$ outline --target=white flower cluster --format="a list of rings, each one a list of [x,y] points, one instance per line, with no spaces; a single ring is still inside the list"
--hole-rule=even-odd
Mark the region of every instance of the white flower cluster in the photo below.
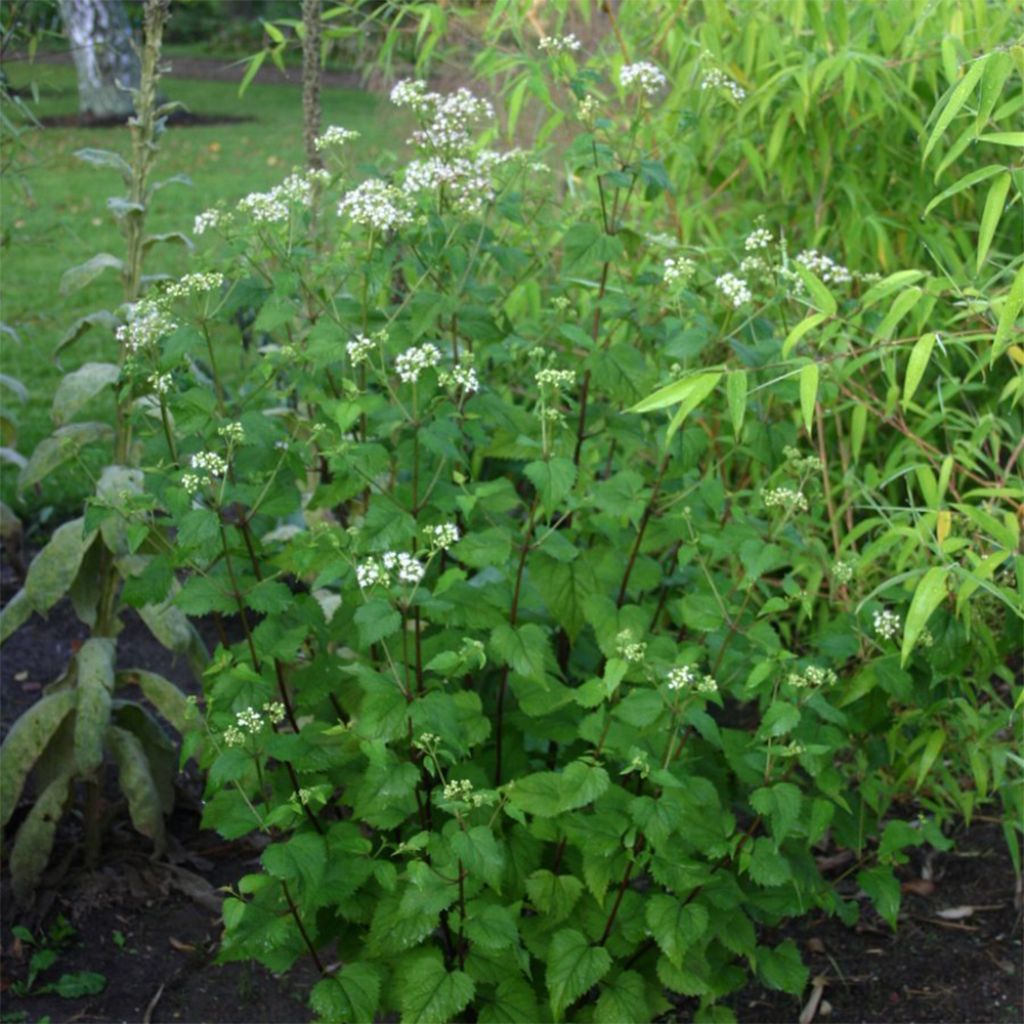
[[[133,354],[154,347],[160,339],[177,328],[178,324],[172,320],[159,301],[152,299],[141,299],[129,308],[126,324],[117,328],[115,335],[117,341]]]
[[[855,573],[853,565],[845,561],[839,560],[834,563],[831,570],[831,574],[834,580],[840,584],[846,584],[852,581]]]
[[[164,293],[168,298],[186,298],[191,295],[205,293],[218,290],[223,286],[225,279],[223,274],[219,272],[211,272],[207,273],[191,273],[170,284],[165,288]]]
[[[268,192],[253,192],[238,202],[237,209],[248,216],[256,223],[277,223],[286,221],[290,214],[290,205],[311,206],[313,201],[313,183],[323,184],[325,180],[329,180],[329,175],[321,171],[311,171],[307,175],[293,173]]]
[[[346,348],[351,364],[356,365],[368,361],[370,354],[376,346],[376,342],[362,334],[358,334],[351,340],[347,343]]]
[[[827,284],[846,284],[852,280],[852,273],[844,266],[838,264],[829,257],[813,249],[801,251],[794,259],[813,273]]]
[[[818,666],[810,665],[802,673],[792,672],[787,676],[787,683],[791,686],[798,689],[816,688],[834,685],[838,680],[836,673],[830,669],[824,669]]]
[[[164,373],[154,372],[146,379],[157,395],[164,395],[168,393],[172,385],[172,375],[169,373]]]
[[[580,101],[577,109],[577,113],[581,121],[587,124],[591,124],[596,117],[598,110],[598,100],[592,95],[587,95],[584,99]]]
[[[460,536],[458,527],[453,522],[424,527],[424,531],[427,535],[430,542],[436,549],[446,550],[458,542]]]
[[[744,248],[746,252],[754,252],[768,247],[773,242],[773,236],[770,230],[766,228],[758,228],[751,232],[746,238],[744,242]]]
[[[873,627],[876,634],[883,639],[889,640],[893,639],[899,634],[901,627],[901,619],[897,614],[888,609],[873,612]]]
[[[224,733],[225,743],[230,746],[242,745],[246,735],[256,735],[261,730],[265,721],[275,725],[284,720],[286,712],[284,705],[279,702],[268,702],[263,705],[263,714],[252,707],[237,712],[235,724],[227,728]]]
[[[746,282],[742,279],[730,273],[726,273],[717,277],[715,283],[717,287],[734,308],[739,308],[745,303],[752,301],[752,294]]]
[[[429,118],[421,129],[413,133],[409,141],[414,145],[429,151],[446,155],[465,153],[471,146],[470,127],[478,121],[494,121],[494,109],[489,101],[476,96],[463,86],[451,94],[423,93],[417,111]]]
[[[653,63],[645,61],[624,65],[619,72],[619,82],[624,89],[639,88],[645,95],[650,96],[655,94],[668,83],[663,72]]]
[[[454,366],[451,371],[440,372],[439,379],[442,386],[470,394],[478,392],[480,387],[478,377],[474,368],[466,366]]]
[[[486,802],[486,798],[481,794],[474,793],[474,788],[471,781],[463,779],[450,781],[442,787],[442,797],[445,801],[467,803],[475,807],[480,807]]]
[[[521,155],[517,152],[499,154],[493,151],[486,150],[474,156],[456,156],[444,158],[432,156],[425,160],[411,161],[406,167],[403,188],[407,194],[434,193],[443,190],[455,208],[465,213],[478,214],[493,199],[494,191],[491,180],[491,173],[496,166]]]
[[[184,473],[182,480],[183,485],[189,493],[195,493],[200,487],[210,485],[213,479],[224,475],[227,470],[227,462],[219,455],[212,452],[200,452],[192,455],[190,461],[191,468],[197,472],[193,473]]]
[[[737,82],[718,68],[710,68],[703,75],[700,87],[702,91],[717,89],[729,94],[737,102],[742,102],[746,97],[746,92]]]
[[[390,231],[409,224],[413,220],[412,212],[406,207],[404,195],[399,189],[380,179],[368,179],[345,194],[338,205],[337,211],[340,216],[347,216],[355,223],[380,231]]]
[[[236,421],[225,424],[218,428],[217,434],[224,438],[230,443],[235,445],[244,443],[245,437],[244,428],[240,422]]]
[[[581,48],[581,43],[574,33],[570,33],[562,36],[542,36],[538,42],[538,46],[542,51],[551,53],[574,52],[578,52]]]
[[[666,284],[670,285],[683,284],[690,280],[696,272],[696,264],[691,260],[685,257],[669,257],[664,260],[663,267],[663,277]]]
[[[767,272],[769,267],[766,261],[760,256],[755,255],[745,257],[741,260],[738,268],[741,274],[748,276],[754,276]]]
[[[698,693],[708,695],[718,693],[718,683],[710,674],[699,674],[695,668],[688,665],[673,668],[668,672],[667,685],[670,690],[677,691],[693,686]]]
[[[632,664],[638,664],[643,662],[646,656],[647,643],[636,641],[631,629],[624,629],[616,636],[616,653],[625,661]]]
[[[360,132],[335,125],[330,125],[320,136],[316,138],[314,144],[317,152],[332,147],[341,146],[360,137]]]
[[[802,492],[788,487],[776,487],[778,488],[767,489],[762,492],[762,498],[765,508],[782,508],[787,510],[800,512],[808,510],[809,506],[807,499]]]
[[[535,376],[536,383],[541,387],[549,386],[557,390],[570,387],[575,383],[576,375],[574,371],[546,368],[538,371]]]
[[[224,213],[220,210],[212,208],[202,212],[195,217],[193,229],[195,235],[201,235],[208,230],[215,228],[220,225],[225,218]]]
[[[397,357],[395,364],[396,371],[400,379],[406,383],[416,383],[420,375],[424,370],[438,365],[441,359],[441,354],[437,346],[431,343],[427,343],[421,346],[408,349]]]
[[[391,579],[391,574],[395,573],[400,583],[416,585],[422,580],[426,567],[413,555],[403,552],[386,551],[379,559],[370,558],[356,566],[357,581],[361,589],[368,589],[376,585],[389,586]]]
[[[783,449],[783,453],[787,461],[787,468],[795,473],[800,474],[820,473],[823,469],[823,464],[820,458],[816,455],[803,456],[798,448],[786,445]]]

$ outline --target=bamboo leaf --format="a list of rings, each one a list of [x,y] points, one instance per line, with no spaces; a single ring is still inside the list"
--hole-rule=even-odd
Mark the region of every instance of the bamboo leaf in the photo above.
[[[714,387],[721,375],[720,371],[698,371],[670,384],[658,389],[646,398],[635,404],[629,411],[633,413],[644,413],[677,404],[689,398],[695,393],[702,393],[702,397],[706,397]]]
[[[737,439],[741,438],[745,413],[748,388],[748,377],[746,371],[736,371],[728,375],[726,383],[727,398],[734,435]]]
[[[914,789],[919,789],[938,757],[946,741],[946,734],[943,729],[937,728],[931,732],[925,745],[918,768],[918,773]]]
[[[900,293],[893,302],[888,312],[874,332],[877,337],[885,340],[889,339],[899,322],[910,312],[920,299],[923,294],[922,290],[915,286]]]
[[[15,721],[0,748],[0,827],[5,826],[13,813],[29,772],[53,735],[75,705],[77,697],[74,690],[66,689],[45,696],[29,708]]]
[[[946,583],[949,571],[944,567],[932,567],[922,576],[915,590],[907,616],[903,634],[901,654],[901,665],[905,665],[930,616],[947,595]]]
[[[681,403],[669,424],[666,435],[666,443],[671,440],[675,433],[682,425],[685,420],[712,392],[722,376],[722,372],[713,372],[699,375],[695,386]]]
[[[19,903],[26,904],[30,902],[50,856],[55,832],[68,798],[72,775],[68,773],[59,777],[49,784],[36,801],[19,830],[10,857],[9,864],[16,898]]]
[[[995,335],[991,359],[993,364],[1009,341],[1014,331],[1021,331],[1020,326],[1017,322],[1024,304],[1024,264],[1022,264],[1016,274],[1008,294],[1003,302]]]
[[[110,720],[114,682],[115,643],[111,638],[93,637],[84,643],[77,657],[77,682],[78,702],[75,726],[75,758],[77,773],[88,776],[97,769],[103,760],[104,747]]]
[[[794,265],[800,277],[808,291],[813,302],[818,309],[827,316],[833,316],[837,311],[837,301],[825,285],[815,274],[802,264],[798,262]]]
[[[1004,208],[1006,198],[1011,182],[1011,176],[1009,172],[1005,172],[995,179],[990,187],[986,200],[980,223],[976,259],[976,271],[979,273],[985,260]]]
[[[935,207],[947,199],[979,182],[986,180],[1000,173],[1005,173],[1006,169],[1004,164],[992,164],[974,171],[966,175],[951,186],[933,198],[928,204],[921,217],[926,217]],[[865,302],[870,295],[884,282],[871,289],[865,297]]]
[[[798,322],[790,331],[782,344],[781,356],[784,360],[804,336],[829,318],[826,313],[815,313]]]
[[[811,436],[815,405],[817,397],[819,382],[819,368],[817,364],[812,362],[802,367],[799,378],[799,388],[801,409],[805,430]]]
[[[929,361],[935,343],[938,338],[937,333],[930,333],[921,336],[915,344],[909,357],[904,381],[902,403],[904,410],[908,406],[920,383]]]
[[[926,159],[946,129],[963,107],[985,69],[985,65],[991,55],[984,55],[973,62],[968,68],[964,76],[952,91],[934,126],[925,146],[922,161]]]

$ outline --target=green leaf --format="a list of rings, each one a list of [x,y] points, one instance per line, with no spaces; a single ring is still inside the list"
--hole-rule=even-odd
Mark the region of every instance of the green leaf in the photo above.
[[[68,590],[74,581],[85,555],[96,536],[95,530],[83,534],[83,519],[79,518],[65,523],[55,531],[47,545],[39,553],[30,565],[26,578],[24,590],[28,601],[34,610],[42,613],[50,609]]]
[[[674,897],[662,894],[654,894],[646,898],[645,919],[657,944],[669,960],[677,966],[681,966],[685,952],[702,937],[710,923],[707,910],[698,903],[683,903]]]
[[[752,793],[750,799],[751,806],[760,814],[770,820],[773,838],[776,846],[793,831],[794,826],[801,820],[802,796],[799,787],[791,783],[780,782],[770,787],[762,787]]]
[[[154,855],[160,855],[166,847],[166,840],[161,797],[142,744],[135,734],[112,725],[106,733],[118,770],[120,787],[127,799],[132,823],[136,830],[154,841]]]
[[[567,562],[550,558],[539,553],[531,562],[530,572],[531,578],[542,594],[549,610],[557,622],[566,632],[571,642],[575,642],[586,620],[584,610],[587,601],[597,590],[597,581],[589,559],[580,556]]]
[[[581,270],[598,263],[612,262],[622,254],[622,241],[615,236],[606,235],[597,225],[587,221],[573,225],[567,232],[562,240],[563,254],[562,268],[564,272]]]
[[[0,827],[5,826],[13,813],[27,777],[37,759],[76,703],[77,695],[74,690],[68,689],[46,695],[27,709],[12,725],[0,748]]]
[[[628,411],[632,413],[645,413],[685,402],[694,402],[693,408],[711,393],[723,374],[718,371],[700,371],[686,376],[675,382],[658,389],[646,398],[637,403]]]
[[[890,866],[878,866],[858,872],[856,882],[872,900],[879,915],[889,923],[892,928],[896,929],[901,900],[901,887]]]
[[[465,930],[470,942],[485,949],[498,952],[517,946],[519,941],[519,934],[517,922],[518,915],[513,913],[509,907],[493,904],[484,904],[477,900],[469,903],[465,925]]]
[[[335,973],[321,980],[313,987],[310,997],[311,1006],[319,1018],[327,1024],[372,1024],[379,1004],[380,979],[377,969],[372,965],[360,962],[352,962],[344,965]]]
[[[798,948],[792,940],[788,940],[773,948],[757,947],[757,966],[760,977],[771,987],[788,993],[795,996],[801,996],[809,977],[809,972],[802,962]]]
[[[1021,265],[1015,276],[1009,292],[1003,301],[993,345],[991,359],[993,363],[1009,341],[1017,327],[1017,321],[1024,304],[1024,264]]]
[[[25,591],[21,588],[7,603],[0,611],[0,645],[4,642],[22,625],[30,618],[34,611]]]
[[[107,269],[122,270],[124,265],[122,260],[108,253],[99,253],[84,263],[68,269],[62,276],[58,292],[63,296],[87,286]]]
[[[314,896],[323,879],[327,861],[326,841],[322,835],[314,832],[299,832],[284,842],[275,843],[267,847],[262,854],[261,862],[272,876],[286,882],[298,883],[300,891],[306,900]]]
[[[68,772],[53,780],[39,796],[18,831],[9,859],[9,864],[16,900],[23,904],[29,903],[49,860],[55,832],[68,798],[72,774]]]
[[[748,374],[744,371],[734,371],[727,376],[726,385],[727,399],[733,431],[737,441],[741,437],[745,413],[748,388]]]
[[[792,872],[788,861],[768,838],[763,836],[756,839],[750,849],[748,868],[750,876],[757,884],[769,888],[774,888],[785,884],[791,880]]]
[[[463,831],[458,831],[451,837],[451,847],[456,856],[460,858],[470,877],[481,879],[495,891],[500,893],[505,864],[505,857],[490,828],[484,825],[478,825]]]
[[[84,643],[77,656],[77,684],[78,700],[74,734],[76,771],[82,775],[91,775],[102,763],[110,718],[114,680],[115,642],[110,638],[92,637]]]
[[[506,977],[498,983],[491,1002],[483,1004],[477,1017],[479,1024],[535,1024],[542,1019],[532,986],[520,977]]]
[[[560,1019],[566,1008],[600,981],[611,967],[611,959],[605,948],[592,946],[583,934],[573,929],[566,929],[556,933],[551,942],[548,952],[546,978],[552,1012],[556,1020]]]
[[[167,243],[172,243],[181,245],[186,249],[190,251],[195,247],[190,238],[180,232],[174,231],[172,232],[161,233],[146,236],[143,242],[143,251],[146,252],[156,244]]]
[[[49,437],[41,441],[36,447],[19,477],[18,490],[22,491],[46,478],[53,470],[67,461],[76,457],[80,450],[88,444],[100,440],[107,440],[113,436],[113,428],[106,423],[90,422],[69,424],[58,429]]]
[[[935,728],[928,736],[918,767],[918,771],[915,786],[915,790],[920,788],[942,750],[948,736],[943,728]]]
[[[1024,148],[1024,132],[1011,132],[1005,132],[987,133],[979,136],[979,141],[1008,146],[1016,148]]]
[[[820,279],[811,271],[801,263],[797,262],[793,264],[805,286],[816,308],[827,317],[835,315],[838,307],[836,299]]]
[[[976,170],[966,175],[951,186],[933,198],[928,204],[921,217],[926,217],[935,207],[954,195],[980,182],[1006,171],[1005,164],[994,164]],[[878,282],[865,296],[865,300],[873,297],[873,292],[886,282]],[[910,271],[904,271],[903,274],[915,273]]]
[[[985,69],[985,65],[991,54],[987,54],[972,62],[964,76],[952,91],[933,128],[924,149],[922,161],[926,159],[950,123],[963,107]]]
[[[400,990],[401,1024],[443,1024],[457,1016],[473,999],[476,984],[464,971],[446,971],[439,954],[427,954],[403,963]]]
[[[565,811],[583,807],[593,802],[605,793],[610,783],[606,770],[601,766],[582,760],[576,760],[566,766],[561,775],[561,809]]]
[[[892,335],[897,325],[914,307],[924,294],[921,288],[915,286],[905,290],[899,294],[893,302],[888,312],[874,332],[875,336],[887,341]]]
[[[1008,170],[994,180],[989,190],[980,222],[976,258],[976,271],[980,273],[981,268],[984,263],[996,229],[1002,214],[1012,178]]]
[[[646,988],[643,977],[636,972],[627,970],[620,973],[602,986],[602,990],[595,1009],[594,1019],[597,1024],[623,1024],[623,1022],[639,1022],[651,1019],[646,997]]]
[[[901,653],[901,666],[905,665],[927,622],[931,615],[947,595],[947,582],[949,571],[946,567],[934,566],[921,577],[915,590],[907,616],[903,634]]]
[[[491,635],[490,646],[497,659],[519,675],[541,682],[545,681],[545,655],[548,649],[548,639],[543,630],[535,624],[527,624],[516,627],[503,623],[494,628]]]
[[[557,875],[545,869],[540,869],[532,873],[526,881],[526,890],[532,904],[555,923],[561,921],[569,916],[583,892],[583,883],[573,875]]]
[[[812,435],[812,427],[819,382],[819,368],[817,363],[812,362],[804,365],[801,370],[799,377],[799,388],[802,417],[805,429],[808,435]]]
[[[784,735],[796,727],[801,719],[799,709],[787,702],[779,700],[768,708],[763,717],[760,732],[764,735],[776,737]]]
[[[918,270],[903,270],[889,275],[872,286],[863,296],[860,303],[862,309],[867,309],[896,291],[925,277],[925,272]]]
[[[113,333],[118,324],[118,320],[111,312],[103,310],[88,314],[77,319],[64,334],[54,349],[53,356],[55,360],[62,350],[72,345],[92,327],[101,327]]]
[[[909,358],[905,375],[902,401],[903,409],[907,408],[920,383],[928,364],[935,343],[938,338],[937,333],[928,333],[920,337],[913,347]]]
[[[118,688],[128,684],[137,684],[146,698],[163,717],[180,733],[184,734],[196,720],[196,714],[185,695],[177,685],[159,674],[136,668],[116,672],[115,683]]]
[[[525,466],[524,473],[534,486],[540,497],[545,513],[550,517],[555,513],[572,490],[576,477],[576,466],[570,458],[556,457],[547,460],[530,462]]]
[[[84,996],[97,994],[103,991],[107,982],[106,976],[98,972],[84,971],[62,974],[57,982],[43,987],[45,990],[52,991],[64,999],[76,999]]]
[[[780,354],[783,359],[787,358],[793,349],[806,334],[827,320],[829,315],[825,313],[814,313],[797,323],[788,333],[783,343]]]

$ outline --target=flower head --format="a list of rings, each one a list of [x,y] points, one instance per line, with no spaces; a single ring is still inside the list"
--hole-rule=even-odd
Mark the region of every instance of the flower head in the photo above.
[[[888,609],[884,609],[873,612],[873,628],[876,635],[885,640],[890,640],[897,637],[901,629],[901,620],[899,615]]]
[[[396,371],[400,379],[406,383],[416,383],[420,375],[424,370],[435,366],[440,362],[441,354],[437,346],[431,343],[427,343],[421,346],[408,349],[397,357],[395,365]]]
[[[624,89],[637,88],[648,96],[656,94],[667,82],[665,75],[657,66],[650,62],[642,61],[625,65],[621,69],[619,75],[620,84]]]
[[[329,148],[341,146],[360,137],[360,132],[335,125],[331,125],[315,140],[314,145],[318,152]]]
[[[743,304],[752,301],[752,294],[746,282],[742,279],[730,273],[726,273],[718,277],[715,282],[716,286],[726,299],[731,303],[734,308],[740,308]]]

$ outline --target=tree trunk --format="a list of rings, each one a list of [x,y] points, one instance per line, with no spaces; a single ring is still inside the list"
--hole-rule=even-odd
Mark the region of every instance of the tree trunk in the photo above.
[[[127,117],[133,113],[134,105],[130,89],[138,89],[140,73],[139,58],[133,43],[131,30],[122,0],[60,0],[61,13],[77,70],[80,114],[85,117],[96,118]]]

